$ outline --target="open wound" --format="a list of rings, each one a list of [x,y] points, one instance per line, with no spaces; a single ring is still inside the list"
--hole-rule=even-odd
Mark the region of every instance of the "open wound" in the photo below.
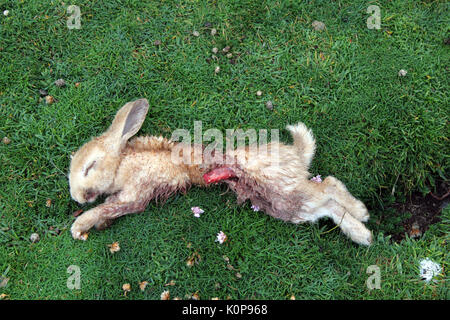
[[[213,183],[214,183],[231,178],[236,177],[235,173],[231,168],[227,167],[220,167],[215,169],[214,169],[203,175],[204,182],[208,184]]]

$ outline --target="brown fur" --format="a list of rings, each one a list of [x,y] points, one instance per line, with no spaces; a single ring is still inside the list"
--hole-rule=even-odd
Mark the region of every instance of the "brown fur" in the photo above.
[[[128,141],[141,127],[148,109],[148,103],[144,98],[127,104],[119,110],[110,128],[102,135],[93,139],[82,147],[72,159],[69,177],[71,196],[80,203],[93,202],[100,193],[110,195],[104,203],[86,212],[77,218],[71,229],[73,237],[77,239],[84,239],[83,234],[92,227],[103,228],[122,215],[143,211],[152,199],[163,201],[178,190],[184,192],[193,184],[205,186],[204,174],[211,172],[224,164],[206,162],[204,158],[201,164],[197,165],[172,163],[171,156],[178,144],[161,137],[139,137]],[[295,126],[287,126],[294,139],[294,145],[287,145],[274,142],[267,144],[267,154],[261,154],[256,146],[248,146],[229,151],[224,156],[227,165],[235,173],[234,177],[224,180],[236,194],[239,203],[249,200],[263,211],[276,218],[295,223],[313,222],[322,217],[329,217],[355,242],[366,245],[371,244],[371,233],[363,224],[369,217],[367,210],[362,202],[354,198],[340,181],[332,177],[328,177],[321,183],[311,182],[308,170],[315,148],[315,142],[311,132],[304,124],[300,123]],[[189,156],[193,159],[194,148],[203,148],[195,145]],[[274,156],[279,157],[274,162]]]

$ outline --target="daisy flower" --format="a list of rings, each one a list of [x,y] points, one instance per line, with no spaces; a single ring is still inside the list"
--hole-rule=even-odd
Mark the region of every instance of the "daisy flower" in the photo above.
[[[214,241],[219,242],[219,244],[225,243],[224,242],[228,239],[227,238],[226,234],[222,231],[220,231],[217,235],[217,239]]]
[[[199,218],[200,216],[200,214],[204,213],[204,210],[200,209],[202,208],[196,207],[192,207],[191,210],[193,213],[195,217]]]

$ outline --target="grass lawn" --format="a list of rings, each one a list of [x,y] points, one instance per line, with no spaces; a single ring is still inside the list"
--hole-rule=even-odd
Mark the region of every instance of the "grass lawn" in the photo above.
[[[293,295],[298,299],[448,299],[449,233],[450,209],[444,209],[439,223],[433,225],[421,238],[392,242],[387,235],[395,228],[394,215],[390,221],[387,207],[395,201],[405,201],[413,191],[432,192],[437,178],[447,180],[449,171],[449,46],[443,42],[449,35],[449,3],[445,1],[296,1],[94,1],[0,1],[0,11],[9,10],[9,15],[0,15],[0,139],[7,137],[0,144],[0,273],[4,280],[0,292],[5,299],[159,299],[163,290],[170,290],[171,297],[184,298],[197,292],[201,299],[288,299]],[[374,244],[368,248],[354,244],[327,220],[309,226],[283,223],[245,206],[236,206],[235,196],[221,185],[205,189],[193,188],[185,195],[176,195],[162,205],[152,202],[142,214],[121,218],[105,231],[92,231],[86,242],[72,240],[69,230],[79,207],[70,197],[67,175],[71,154],[92,137],[106,130],[119,106],[143,96],[150,101],[150,111],[140,133],[169,136],[177,128],[193,129],[194,121],[203,121],[203,129],[280,129],[282,141],[292,142],[284,126],[301,121],[313,130],[318,146],[311,173],[336,176],[371,209],[371,218],[367,226],[374,232]],[[419,261],[427,257],[442,265],[443,272],[427,284],[419,276]],[[381,30],[367,29],[367,6],[377,4],[381,11]],[[79,5],[81,13],[81,29],[67,28],[67,4]],[[380,267],[381,289],[369,290],[366,285],[370,265]],[[68,289],[68,266],[77,265],[81,273],[81,289]],[[324,22],[327,29],[318,32],[310,25],[315,19]],[[222,229],[229,238],[224,244],[215,243],[216,235]],[[57,100],[49,105],[40,96],[41,88]],[[199,219],[189,209],[197,205],[206,211]],[[121,251],[111,254],[108,245],[119,241]],[[38,232],[41,241],[31,244],[30,234]],[[193,255],[198,261],[191,268],[185,263]],[[63,88],[53,85],[60,77],[67,83]],[[137,287],[140,281],[149,282],[144,292]],[[132,290],[125,295],[121,285],[129,283]],[[275,105],[272,111],[264,106],[269,99]],[[406,77],[398,77],[400,68],[408,71]],[[221,50],[230,45],[229,58]],[[213,58],[212,47],[220,50]],[[164,286],[173,279],[176,285]]]

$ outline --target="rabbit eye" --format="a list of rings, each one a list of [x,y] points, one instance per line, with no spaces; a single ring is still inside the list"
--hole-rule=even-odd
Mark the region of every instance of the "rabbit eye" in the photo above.
[[[90,170],[91,169],[93,168],[96,162],[97,161],[94,161],[86,168],[84,176],[86,177],[88,174]]]

